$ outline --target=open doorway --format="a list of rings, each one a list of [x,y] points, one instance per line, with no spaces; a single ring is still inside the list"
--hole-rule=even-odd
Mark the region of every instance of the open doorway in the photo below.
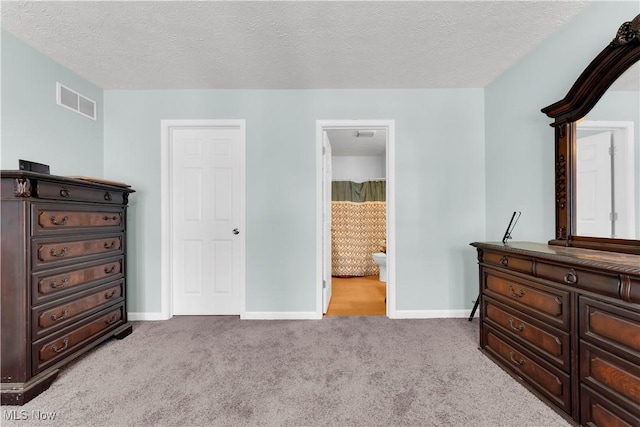
[[[316,129],[317,167],[317,303],[316,307],[319,317],[329,309],[333,296],[344,297],[344,291],[353,296],[358,287],[372,292],[364,300],[381,293],[383,307],[374,308],[391,317],[395,317],[395,187],[394,122],[387,120],[363,120],[347,121],[337,120],[333,121],[317,121]],[[343,256],[335,253],[337,245],[332,245],[332,225],[338,227],[332,215],[332,177],[341,184],[353,185],[359,190],[347,190],[358,192],[366,186],[367,191],[384,192],[379,198],[359,205],[356,209],[368,209],[367,215],[378,221],[382,218],[382,231],[370,228],[367,232],[367,242],[356,242],[353,246],[363,246],[349,251],[354,257],[346,260],[333,258]],[[347,208],[340,203],[333,203],[334,213]],[[345,277],[354,278],[352,282],[345,282]],[[384,254],[384,261],[380,262],[380,253]],[[346,206],[356,202],[345,201]],[[350,245],[341,240],[341,246]],[[338,276],[334,284],[333,275]],[[352,263],[364,265],[351,266]],[[374,261],[373,254],[378,253]]]

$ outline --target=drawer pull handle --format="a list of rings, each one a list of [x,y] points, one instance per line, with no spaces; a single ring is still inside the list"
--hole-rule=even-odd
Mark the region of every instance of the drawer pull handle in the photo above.
[[[109,325],[115,324],[118,319],[116,315],[117,314],[113,314],[112,316],[105,320],[105,323]]]
[[[110,243],[106,242],[104,242],[104,248],[107,249],[112,249],[114,248],[116,243],[115,241],[111,241]]]
[[[52,215],[50,218],[51,223],[55,225],[64,226],[68,222],[69,218],[68,216],[64,216],[60,222],[57,221],[56,217]]]
[[[110,221],[108,220],[115,221],[119,218],[118,217],[114,215],[115,216],[110,217],[108,216],[104,216],[103,219],[105,221]]]
[[[520,322],[520,325],[517,327],[514,326],[514,323],[513,318],[509,318],[509,323],[511,328],[515,331],[516,331],[520,332],[524,330],[525,326],[523,322]]]
[[[571,269],[564,277],[564,280],[566,284],[568,284],[572,285],[577,283],[578,281],[578,277],[575,271],[576,270]]]
[[[523,365],[526,361],[524,357],[521,356],[519,360],[515,360],[514,355],[516,354],[512,351],[510,351],[509,354],[511,360],[514,364],[519,366]]]
[[[500,262],[504,267],[508,267],[509,260],[508,259],[506,256],[503,256],[500,261]]]
[[[510,295],[515,298],[520,298],[524,296],[525,295],[525,291],[522,289],[517,293],[516,294],[512,285],[509,285],[508,290],[509,288]]]
[[[50,251],[50,255],[54,257],[64,257],[68,252],[68,247],[63,247],[60,253],[57,252],[56,249],[51,249]]]
[[[50,287],[55,289],[60,288],[64,288],[68,283],[69,285],[69,279],[68,277],[64,277],[61,283],[62,284],[59,284],[55,281],[51,281],[50,283]]]
[[[104,298],[106,299],[110,299],[116,294],[116,290],[112,290],[110,293],[106,292],[105,291]]]
[[[116,268],[116,265],[112,265],[104,268],[104,273],[106,274],[110,274],[114,272]]]
[[[65,309],[62,313],[60,317],[58,317],[55,313],[51,313],[50,316],[51,320],[53,321],[57,321],[62,320],[66,318],[68,314],[68,309]]]
[[[64,198],[69,198],[70,196],[70,191],[68,189],[64,188],[63,187],[60,191],[60,196]]]
[[[50,347],[52,351],[56,353],[60,353],[68,348],[69,340],[69,338],[65,338],[63,341],[63,346],[60,348],[59,348],[55,345],[53,345]]]
[[[112,201],[112,197],[110,193],[109,192],[105,192],[104,196],[104,200],[108,201]]]

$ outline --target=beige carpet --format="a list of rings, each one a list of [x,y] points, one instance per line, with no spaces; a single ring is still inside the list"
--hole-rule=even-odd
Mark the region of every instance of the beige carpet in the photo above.
[[[111,340],[66,368],[50,389],[22,407],[3,406],[2,426],[322,426],[569,426],[564,420],[478,351],[477,319],[470,323],[464,319],[393,320],[383,317],[332,317],[314,321],[241,321],[236,317],[177,317],[167,321],[134,323],[133,333],[122,341]],[[7,421],[11,409],[27,415],[25,421]],[[55,413],[54,421],[35,420],[38,413]]]

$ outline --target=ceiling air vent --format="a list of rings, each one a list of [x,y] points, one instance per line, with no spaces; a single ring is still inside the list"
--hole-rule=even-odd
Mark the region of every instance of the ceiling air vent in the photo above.
[[[85,97],[77,92],[57,82],[56,86],[57,90],[57,104],[72,110],[80,114],[93,120],[96,120],[96,105],[95,101]]]

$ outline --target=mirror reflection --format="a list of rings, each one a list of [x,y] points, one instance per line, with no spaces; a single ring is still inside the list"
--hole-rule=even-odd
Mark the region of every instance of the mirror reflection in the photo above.
[[[640,64],[636,64],[625,72],[609,89],[587,116],[577,122],[576,153],[576,235],[582,236],[627,239],[640,239]]]

